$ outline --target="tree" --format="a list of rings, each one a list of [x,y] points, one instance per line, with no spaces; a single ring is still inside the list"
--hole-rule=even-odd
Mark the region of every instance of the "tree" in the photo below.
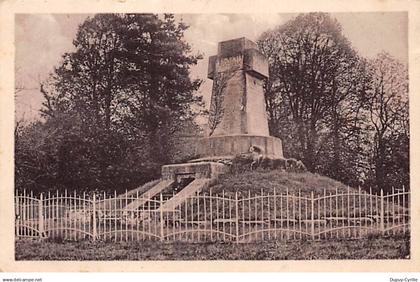
[[[393,184],[403,184],[408,185],[409,155],[409,129],[408,106],[408,74],[407,67],[388,54],[383,52],[378,55],[371,63],[373,74],[373,90],[370,95],[368,101],[370,122],[373,126],[373,143],[372,156],[375,174],[375,180],[377,187],[389,190]],[[400,175],[401,179],[396,180],[394,174]],[[390,177],[395,179],[389,182]]]
[[[328,114],[325,119],[325,131],[322,135],[321,147],[319,151],[318,159],[322,162],[323,167],[322,172],[327,175],[351,185],[357,185],[364,184],[369,167],[367,166],[370,140],[368,133],[369,128],[367,110],[367,100],[368,92],[371,90],[370,85],[371,76],[367,62],[362,58],[358,57],[354,57],[350,64],[344,64],[335,75],[330,92],[331,98],[331,102]],[[319,155],[324,155],[324,157],[319,158]]]
[[[175,24],[173,15],[164,15],[163,21],[155,16],[134,15],[126,15],[125,24],[128,28],[122,35],[124,46],[121,56],[131,59],[133,64],[123,70],[124,84],[127,88],[128,94],[123,97],[120,102],[121,111],[126,113],[121,119],[121,121],[141,130],[149,135],[151,155],[162,163],[169,162],[166,154],[170,135],[179,130],[182,126],[184,120],[191,120],[195,115],[191,106],[202,102],[200,97],[193,95],[199,87],[202,80],[191,80],[189,76],[190,66],[197,63],[201,56],[190,56],[190,46],[183,39],[184,32],[188,27],[182,23]],[[138,22],[144,22],[140,26]]]
[[[42,111],[45,121],[42,125],[37,126],[37,130],[48,133],[50,158],[54,179],[51,184],[51,189],[58,187],[66,188],[123,190],[132,188],[157,176],[161,165],[171,161],[170,156],[172,136],[186,122],[190,122],[195,116],[193,105],[200,104],[201,98],[194,94],[202,81],[189,79],[190,68],[201,56],[191,55],[190,47],[182,38],[187,26],[182,23],[176,23],[173,15],[133,14],[100,14],[86,20],[80,26],[74,41],[75,51],[63,55],[63,61],[40,87],[45,99]]]
[[[330,140],[334,140],[335,152],[332,157],[337,162],[339,161],[340,143],[340,130],[343,122],[348,123],[355,117],[345,119],[342,110],[352,103],[353,98],[362,95],[359,82],[355,85],[353,78],[358,75],[357,70],[360,59],[342,33],[338,22],[325,13],[312,13],[301,15],[274,30],[264,33],[258,41],[259,47],[269,60],[270,76],[266,86],[266,101],[269,119],[269,125],[271,133],[278,136],[284,140],[285,148],[285,154],[302,159],[310,171],[325,171],[326,161],[318,158]],[[352,113],[358,109],[359,105],[355,105],[350,108]],[[357,97],[356,101],[362,100]]]

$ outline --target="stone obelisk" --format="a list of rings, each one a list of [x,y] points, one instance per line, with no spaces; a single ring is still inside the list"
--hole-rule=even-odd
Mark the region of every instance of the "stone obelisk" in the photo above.
[[[264,156],[271,158],[279,158],[283,157],[281,140],[269,135],[268,125],[263,88],[264,80],[268,78],[268,62],[255,43],[245,38],[239,38],[218,43],[218,54],[209,58],[208,77],[213,80],[213,86],[209,119],[209,136],[200,140],[196,152],[199,158],[209,160],[229,157],[233,157],[239,154],[248,153],[251,146],[256,146],[260,148]]]

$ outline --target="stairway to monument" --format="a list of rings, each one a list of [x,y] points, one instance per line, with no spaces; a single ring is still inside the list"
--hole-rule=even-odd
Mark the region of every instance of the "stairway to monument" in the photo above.
[[[150,189],[144,193],[140,195],[138,199],[135,199],[126,206],[123,208],[126,210],[134,210],[145,204],[149,201],[153,199],[154,197],[170,187],[174,184],[174,180],[170,180],[169,179],[165,180],[160,181]],[[127,192],[130,193],[136,193],[136,190],[135,192],[131,191]]]
[[[133,199],[131,196],[131,201],[123,208],[126,210],[136,210],[142,206],[146,207],[148,202],[153,202],[153,208],[160,209],[167,211],[172,211],[189,197],[206,188],[216,180],[219,174],[225,173],[228,169],[224,164],[209,162],[199,162],[197,163],[189,163],[168,165],[162,166],[162,179],[152,187],[145,191],[141,188],[126,192],[129,195],[137,195],[140,189],[142,190],[142,194],[137,198]],[[159,195],[164,193],[172,194],[168,200],[163,205],[159,206],[158,202],[160,201]],[[126,198],[126,194],[120,196]]]
[[[172,211],[178,206],[182,204],[187,198],[208,187],[209,187],[213,180],[214,179],[206,178],[199,178],[201,179],[196,179],[194,180],[171,198],[162,205],[159,209],[159,210],[168,211]]]

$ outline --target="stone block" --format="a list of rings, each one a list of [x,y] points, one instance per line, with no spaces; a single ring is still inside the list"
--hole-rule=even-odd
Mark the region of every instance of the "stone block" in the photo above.
[[[208,73],[207,77],[210,79],[214,79],[214,77],[216,70],[216,63],[218,56],[216,55],[212,56],[209,57]]]
[[[223,58],[225,57],[229,57],[236,56],[243,53],[245,49],[258,49],[258,48],[257,44],[250,40],[244,37],[240,38],[225,41],[219,42],[218,47],[218,55]]]
[[[245,76],[246,82],[246,129],[242,132],[251,135],[258,135],[269,136],[268,122],[265,104],[265,99],[264,95],[263,82],[259,79],[253,76],[248,73],[247,72]]]
[[[261,79],[263,79],[268,78],[269,74],[269,68],[268,61],[263,54],[259,51],[255,49],[249,49],[244,51],[244,70]]]
[[[219,73],[223,73],[229,72],[233,70],[243,70],[244,66],[243,61],[243,54],[239,54],[234,56],[228,57],[218,57],[216,61],[215,71]]]
[[[225,165],[220,163],[212,162],[198,162],[196,163],[189,163],[166,165],[162,166],[161,172],[162,176],[162,179],[167,180],[175,180],[177,176],[181,175],[182,176],[189,175],[193,178],[197,179],[204,178],[213,178],[219,175],[227,172],[229,168]]]
[[[236,134],[246,134],[246,122],[243,109],[244,95],[246,87],[244,74],[242,72],[238,72],[227,81],[226,86],[224,90],[221,94],[223,97],[222,109],[223,108],[221,120],[217,125],[213,132],[212,136],[216,136]]]

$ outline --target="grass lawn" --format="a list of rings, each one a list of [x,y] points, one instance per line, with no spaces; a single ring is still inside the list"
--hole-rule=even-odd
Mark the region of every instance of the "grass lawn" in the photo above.
[[[290,242],[267,242],[247,244],[219,243],[155,242],[151,241],[129,242],[91,242],[87,241],[77,242],[61,242],[26,240],[16,240],[16,260],[302,260],[325,259],[405,259],[409,257],[409,236],[403,235],[390,237],[374,237],[355,240],[298,241]]]

